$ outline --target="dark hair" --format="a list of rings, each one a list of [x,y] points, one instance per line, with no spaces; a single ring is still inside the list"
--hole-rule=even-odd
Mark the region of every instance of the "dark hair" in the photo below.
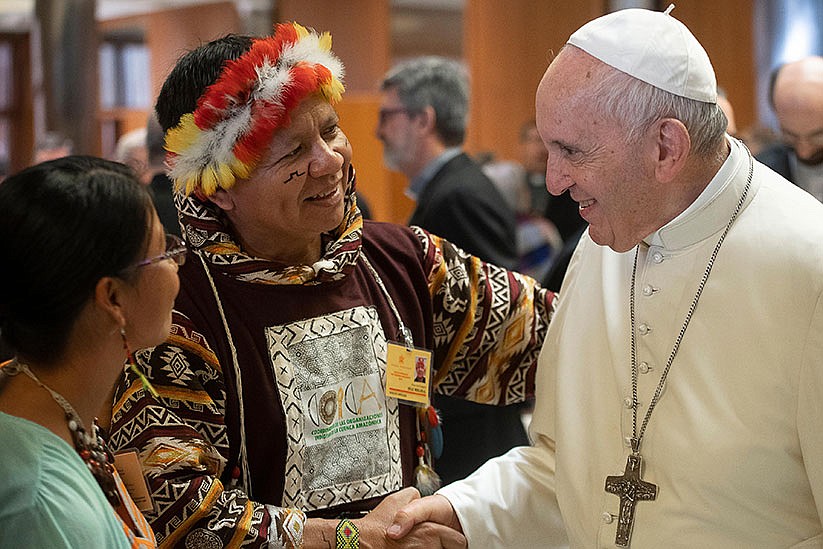
[[[155,107],[158,119],[164,132],[177,125],[182,116],[195,110],[198,100],[209,86],[217,80],[226,61],[237,59],[250,49],[253,43],[253,37],[238,35],[227,35],[202,45],[183,55],[167,77],[160,91]]]
[[[5,343],[27,359],[49,363],[60,357],[65,348],[71,328],[102,277],[119,275],[146,253],[153,222],[151,197],[127,165],[88,156],[69,156],[31,166],[0,183],[0,240],[3,244],[4,266],[0,271],[0,336]]]

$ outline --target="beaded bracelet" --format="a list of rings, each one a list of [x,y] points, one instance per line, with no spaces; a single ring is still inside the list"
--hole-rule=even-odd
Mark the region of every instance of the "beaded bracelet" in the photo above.
[[[359,538],[359,530],[355,524],[349,519],[342,519],[339,523],[336,529],[336,549],[360,549]]]

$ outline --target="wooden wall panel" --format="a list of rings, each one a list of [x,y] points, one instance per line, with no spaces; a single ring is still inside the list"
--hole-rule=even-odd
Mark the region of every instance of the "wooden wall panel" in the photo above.
[[[120,29],[138,29],[143,31],[146,45],[150,52],[150,71],[152,98],[156,97],[167,75],[182,55],[202,44],[226,34],[242,32],[242,24],[234,3],[229,1],[175,9],[163,10],[142,15],[119,18],[100,22],[101,31]]]
[[[756,122],[756,76],[753,25],[753,9],[751,0],[725,0],[721,3],[710,0],[700,0],[691,2],[678,2],[672,14],[687,25],[705,48],[714,66],[719,85],[725,88],[735,111],[738,129],[743,129]]]
[[[560,49],[569,35],[586,22],[605,13],[605,1],[589,0],[572,3],[555,0],[511,0],[503,3],[492,0],[467,0],[464,17],[465,57],[472,74],[472,107],[467,146],[473,152],[493,151],[498,158],[517,159],[517,133],[521,123],[533,116],[536,87],[554,52]],[[677,3],[673,14],[688,26],[705,47],[715,67],[719,82],[727,91],[735,109],[738,127],[743,129],[755,120],[755,78],[752,7],[748,0],[729,0],[725,2],[710,0]]]
[[[102,32],[124,29],[136,29],[142,32],[150,58],[150,74],[151,104],[143,110],[128,109],[117,109],[101,112],[99,116],[100,124],[114,124],[118,137],[131,130],[145,125],[164,80],[176,63],[180,56],[206,42],[227,34],[242,32],[241,22],[233,2],[228,1],[199,6],[165,10],[139,15],[108,20],[99,23],[99,27]]]
[[[522,123],[534,116],[534,95],[542,74],[553,56],[577,27],[606,12],[604,0],[582,0],[573,3],[556,0],[466,0],[463,22],[464,57],[472,76],[472,100],[466,147],[471,153],[492,152],[499,159],[518,159],[518,132]],[[380,102],[379,84],[391,61],[390,9],[387,0],[281,0],[277,2],[276,20],[296,22],[332,33],[334,51],[345,63],[347,92],[339,107],[341,126],[353,144],[359,188],[371,203],[375,219],[405,223],[414,204],[404,195],[406,177],[383,168],[381,143],[373,136]],[[713,0],[698,0],[678,4],[674,14],[688,25],[705,46],[714,63],[720,83],[727,89],[736,111],[739,127],[744,128],[754,120],[754,59],[751,3],[745,0],[730,0],[718,3]],[[156,96],[164,78],[181,54],[201,43],[230,32],[241,32],[242,23],[232,1],[103,22],[103,28],[143,27],[151,55],[152,90]]]
[[[280,0],[276,2],[277,10],[276,18],[280,21],[296,21],[301,24],[315,28],[318,32],[327,31],[331,33],[333,40],[333,50],[346,66],[346,87],[348,92],[374,92],[378,87],[383,75],[390,65],[390,45],[389,2],[385,0],[347,0],[343,1],[321,0]]]
[[[467,0],[464,14],[465,58],[471,73],[471,114],[467,139],[467,148],[474,153],[492,151],[497,158],[518,159],[518,131],[523,122],[534,117],[534,98],[538,83],[553,56],[563,45],[570,34],[585,22],[603,13],[601,0],[583,0],[573,3],[556,0],[511,0],[504,3],[493,0]]]

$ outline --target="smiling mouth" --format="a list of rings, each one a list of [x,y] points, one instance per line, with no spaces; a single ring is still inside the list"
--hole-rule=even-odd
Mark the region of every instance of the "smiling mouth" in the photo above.
[[[333,197],[338,192],[338,188],[336,187],[326,192],[320,193],[307,198],[312,201],[321,200],[327,199]]]
[[[588,199],[590,200],[585,200],[578,203],[578,207],[579,211],[582,211],[588,208],[593,205],[596,201],[593,199]]]

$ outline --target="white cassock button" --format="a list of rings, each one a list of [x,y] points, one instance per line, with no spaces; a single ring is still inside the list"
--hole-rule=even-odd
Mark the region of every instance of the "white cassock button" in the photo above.
[[[654,263],[662,263],[664,258],[663,254],[660,252],[654,252],[652,255],[652,259]]]
[[[630,448],[632,443],[632,437],[630,436],[625,436],[624,439],[624,446],[628,448]]]
[[[608,512],[603,512],[602,515],[602,521],[607,524],[611,524],[614,521],[615,517],[614,515]]]
[[[643,374],[645,374],[649,372],[652,368],[651,367],[646,361],[642,362],[638,365],[638,371]]]
[[[633,401],[632,397],[628,397],[627,395],[624,400],[624,406],[629,409],[631,409],[633,406]]]
[[[656,290],[653,286],[649,285],[647,285],[643,287],[642,292],[644,296],[650,296],[654,294]]]
[[[638,333],[641,335],[645,335],[652,331],[651,327],[644,323],[638,326]]]

